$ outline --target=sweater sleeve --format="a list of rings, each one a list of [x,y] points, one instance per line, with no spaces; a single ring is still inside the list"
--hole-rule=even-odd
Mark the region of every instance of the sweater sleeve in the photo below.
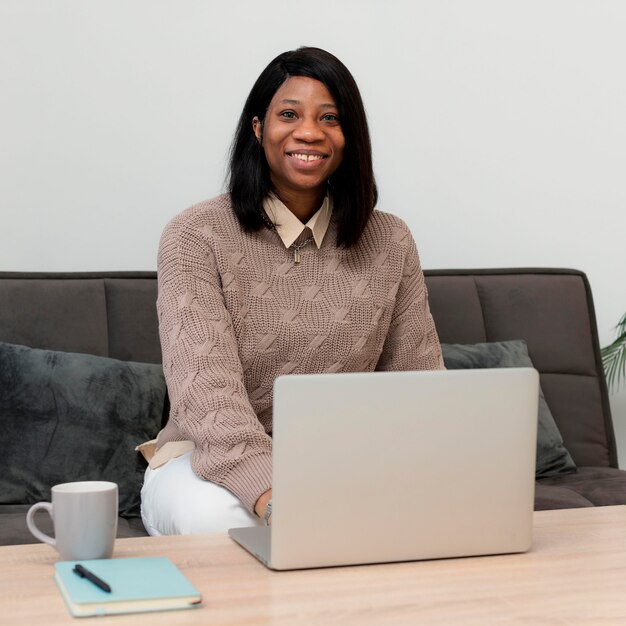
[[[402,275],[398,288],[392,318],[381,356],[375,368],[380,371],[400,371],[445,369],[440,344],[434,322],[429,307],[427,290],[415,243],[407,228],[407,248]]]
[[[244,376],[230,314],[225,305],[221,279],[210,240],[200,230],[184,223],[179,217],[167,226],[161,239],[158,258],[158,296],[157,305],[164,371],[171,403],[170,418],[183,436],[196,442],[192,462],[193,471],[202,478],[224,486],[240,499],[246,508],[252,511],[259,496],[271,487],[271,437],[264,431],[250,403],[244,382]]]

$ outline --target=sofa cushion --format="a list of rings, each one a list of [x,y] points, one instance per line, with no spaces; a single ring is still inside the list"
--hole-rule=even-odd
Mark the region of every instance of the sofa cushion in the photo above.
[[[469,344],[442,344],[442,348],[445,365],[449,369],[473,369],[511,367],[534,367],[528,353],[526,343],[522,340],[500,342]],[[569,453],[564,446],[562,438],[540,387],[539,394],[538,425],[536,471],[536,478],[576,472],[576,467]]]
[[[590,502],[589,506],[626,505],[626,471],[615,468],[603,467],[578,467],[577,473],[565,476],[554,476],[541,479],[537,482],[537,493],[555,493],[553,489],[568,490]],[[566,508],[564,507],[548,506],[545,508]],[[541,485],[542,492],[538,492]]]
[[[534,510],[548,510],[572,508],[594,507],[593,503],[577,492],[570,487],[558,485],[545,485],[541,482],[537,481],[535,485]]]
[[[123,361],[83,354],[42,350],[0,342],[0,504],[26,504],[50,499],[50,486],[65,482],[87,480],[110,480],[119,485],[119,511],[122,516],[139,516],[139,500],[145,462],[133,451],[136,445],[157,435],[161,422],[166,389],[161,366]]]

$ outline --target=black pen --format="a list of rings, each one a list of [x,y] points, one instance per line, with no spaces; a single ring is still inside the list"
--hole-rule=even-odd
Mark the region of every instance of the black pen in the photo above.
[[[76,564],[72,571],[82,578],[86,578],[91,582],[104,591],[110,593],[111,589],[109,585],[94,574],[79,564]]]

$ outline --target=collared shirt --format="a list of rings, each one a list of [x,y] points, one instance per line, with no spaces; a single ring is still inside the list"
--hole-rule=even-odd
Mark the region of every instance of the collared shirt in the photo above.
[[[286,248],[290,247],[300,236],[305,229],[309,228],[312,233],[316,246],[320,248],[329,226],[333,207],[331,195],[326,195],[320,208],[305,224],[298,219],[275,194],[270,194],[264,201],[263,206],[264,210],[275,227],[277,233],[283,242]]]

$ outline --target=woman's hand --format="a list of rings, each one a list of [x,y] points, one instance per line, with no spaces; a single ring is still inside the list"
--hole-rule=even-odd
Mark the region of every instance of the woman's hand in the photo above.
[[[260,496],[257,501],[254,508],[256,515],[262,519],[264,518],[265,511],[268,503],[272,497],[272,491],[273,490],[269,489]],[[268,522],[270,525],[272,519],[270,514]]]

